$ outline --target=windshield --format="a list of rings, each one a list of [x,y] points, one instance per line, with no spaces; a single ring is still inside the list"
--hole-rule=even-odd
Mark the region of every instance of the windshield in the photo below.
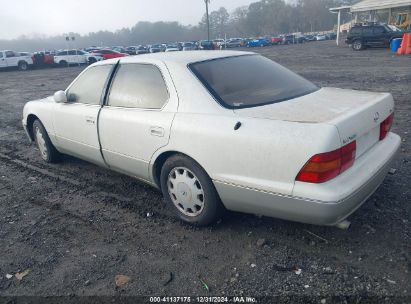
[[[190,64],[189,67],[220,104],[227,108],[234,109],[253,107],[280,102],[309,94],[319,89],[319,88],[307,80],[269,59],[259,55],[246,55],[244,56],[229,57]]]
[[[401,29],[393,25],[384,25],[385,28],[390,32],[404,32]]]

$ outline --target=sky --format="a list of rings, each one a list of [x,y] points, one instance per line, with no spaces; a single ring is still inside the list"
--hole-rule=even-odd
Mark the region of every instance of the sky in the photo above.
[[[22,35],[31,36],[50,36],[73,32],[84,34],[95,31],[104,30],[112,31],[126,27],[131,27],[140,21],[177,21],[185,25],[191,24],[196,25],[200,20],[205,12],[204,0],[86,0],[71,0],[67,1],[55,0],[0,0],[0,39],[13,39]],[[257,0],[211,0],[210,11],[215,10],[223,6],[230,12],[240,6],[247,5]]]

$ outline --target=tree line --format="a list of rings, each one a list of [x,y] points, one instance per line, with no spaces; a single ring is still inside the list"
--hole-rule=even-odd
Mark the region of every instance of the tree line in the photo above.
[[[284,33],[301,32],[310,32],[332,30],[336,22],[336,15],[329,12],[329,8],[351,4],[357,0],[297,0],[293,1],[275,0],[259,0],[247,6],[239,7],[230,13],[223,7],[209,13],[211,38],[273,36]],[[159,43],[166,43],[178,41],[187,41],[207,39],[206,14],[197,25],[191,26],[182,25],[178,22],[139,22],[130,28],[123,28],[114,32],[108,31],[91,32],[85,35],[81,35],[77,33],[69,33],[64,35],[49,37],[30,37],[24,36],[11,40],[0,40],[0,48],[21,51],[37,51],[49,49],[76,48],[91,46],[100,46],[133,45]],[[64,37],[68,35],[76,40],[67,42]],[[200,5],[204,5],[204,0],[197,0]]]

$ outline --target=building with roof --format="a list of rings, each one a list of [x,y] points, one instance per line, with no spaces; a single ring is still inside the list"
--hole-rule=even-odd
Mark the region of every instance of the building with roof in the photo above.
[[[380,22],[395,25],[405,30],[411,29],[411,0],[365,0],[356,4],[351,7],[351,12],[353,16],[353,20],[355,23],[368,22]]]
[[[339,43],[340,32],[349,30],[349,24],[360,23],[378,22],[396,26],[404,30],[411,30],[411,0],[363,0],[351,6],[343,6],[329,9],[331,13],[335,13],[338,14],[337,34],[337,46]],[[353,16],[351,22],[341,25],[341,15],[345,13],[349,13]]]

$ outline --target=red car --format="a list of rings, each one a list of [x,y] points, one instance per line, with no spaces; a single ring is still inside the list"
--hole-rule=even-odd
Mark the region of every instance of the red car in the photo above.
[[[277,45],[282,44],[283,40],[283,38],[279,37],[273,37],[272,39],[271,37],[271,42],[273,45]]]
[[[117,58],[122,57],[129,56],[128,54],[122,53],[116,51],[105,49],[101,50],[98,50],[92,51],[92,54],[98,55],[102,57],[106,60],[107,59]]]

